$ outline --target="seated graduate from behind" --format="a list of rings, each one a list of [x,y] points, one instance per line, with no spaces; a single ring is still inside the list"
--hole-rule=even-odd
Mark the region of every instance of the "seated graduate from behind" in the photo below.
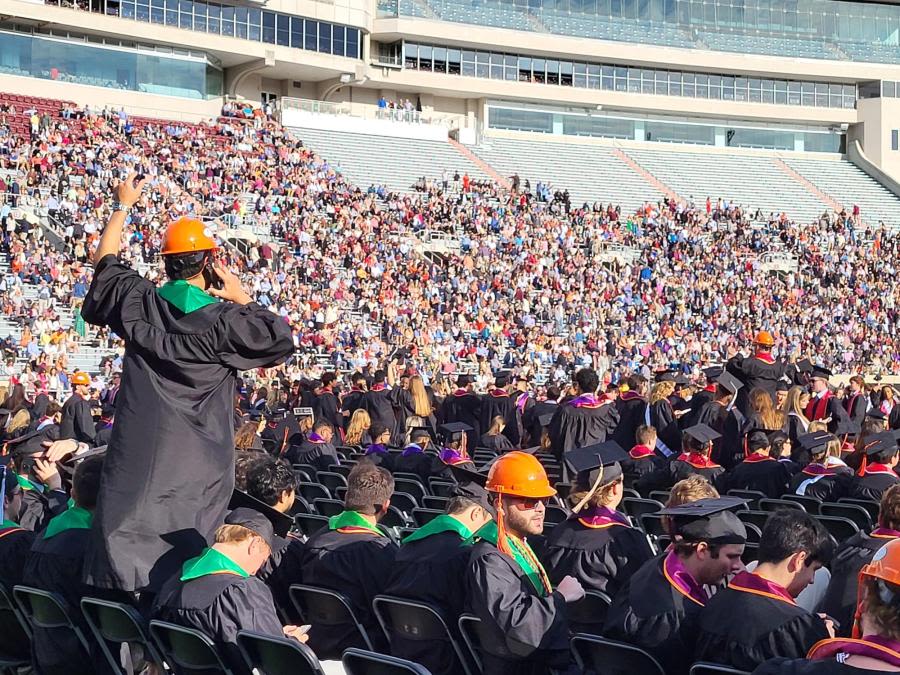
[[[70,615],[86,634],[90,632],[80,610],[80,603],[85,594],[95,595],[82,582],[85,555],[89,544],[89,536],[100,487],[100,477],[104,461],[102,457],[89,457],[77,466],[73,477],[72,496],[75,505],[51,519],[47,527],[36,539],[24,570],[23,581],[25,585],[56,593],[64,600]],[[60,674],[94,673],[95,665],[84,651],[75,635],[68,629],[49,629],[34,627],[32,649],[33,660],[40,672],[47,675]],[[98,663],[102,671],[105,663],[99,654]]]
[[[624,476],[633,484],[637,483],[641,478],[665,466],[666,460],[655,451],[657,438],[655,427],[640,424],[635,433],[637,444],[628,451],[628,457],[622,460],[621,465]]]
[[[637,484],[638,490],[645,494],[654,489],[669,489],[677,482],[691,475],[701,475],[709,481],[714,484],[719,476],[724,473],[724,469],[709,458],[714,443],[721,435],[705,424],[698,424],[685,429],[682,444],[683,452],[667,465],[652,473],[646,474]]]
[[[441,425],[438,429],[442,439],[442,444],[440,452],[434,463],[434,469],[432,475],[439,476],[444,479],[452,480],[452,474],[450,467],[455,466],[474,471],[476,467],[467,450],[469,434],[473,429],[465,423],[454,422]]]
[[[760,665],[752,675],[873,675],[886,672],[900,672],[900,571],[900,540],[890,541],[877,551],[871,563],[864,566],[860,575],[860,596],[857,614],[859,618],[853,629],[853,638],[841,637],[823,640],[814,645],[803,658],[777,658]]]
[[[369,433],[373,441],[365,450],[366,457],[374,464],[380,466],[392,472],[394,469],[394,457],[389,453],[388,445],[391,439],[392,431],[383,424],[379,422],[372,422]]]
[[[409,442],[403,449],[398,457],[394,457],[394,471],[398,473],[410,473],[418,476],[424,485],[428,486],[428,479],[433,473],[436,457],[431,440],[431,435],[427,427],[416,427],[411,430]]]
[[[499,453],[505,452],[514,448],[513,443],[503,434],[507,423],[505,418],[500,415],[496,415],[490,420],[490,425],[486,432],[480,437],[478,447],[488,448]]]
[[[457,626],[458,616],[464,612],[469,583],[468,564],[475,533],[493,518],[494,510],[484,486],[488,476],[460,468],[452,468],[453,473],[458,482],[453,492],[445,514],[438,516],[405,538],[394,562],[392,572],[384,590],[384,594],[428,604],[441,614],[454,637],[459,638]],[[453,649],[447,641],[417,639],[405,632],[393,630],[390,642],[392,654],[422,664],[434,675],[453,675],[460,671]]]
[[[5,465],[0,465],[0,582],[11,595],[13,585],[22,584],[23,570],[35,537],[34,533],[19,526],[17,522],[22,503],[23,490],[19,484],[17,474],[10,468]]]
[[[360,624],[365,627],[377,650],[387,649],[383,634],[372,610],[372,598],[382,592],[392,571],[398,547],[377,527],[377,522],[387,513],[395,482],[389,471],[364,459],[354,467],[347,478],[348,485],[343,512],[330,518],[326,528],[311,536],[306,543],[301,575],[304,584],[332,590],[345,595]],[[309,645],[321,659],[338,660],[347,647],[365,647],[354,624],[347,623],[335,625],[315,625],[311,628]]]
[[[498,457],[491,465],[486,486],[497,514],[496,522],[490,522],[477,533],[480,539],[473,548],[469,566],[468,606],[481,621],[480,632],[484,675],[546,675],[550,673],[568,673],[573,666],[569,643],[569,629],[566,605],[585,596],[581,584],[573,577],[565,577],[554,591],[545,570],[526,541],[526,537],[542,534],[547,501],[557,492],[550,486],[545,470],[534,456],[520,451],[514,451]]]
[[[237,648],[236,639],[238,631],[245,630],[273,637],[292,637],[305,642],[306,636],[298,626],[283,626],[278,617],[270,590],[255,574],[268,558],[275,543],[273,524],[268,517],[253,509],[241,507],[233,509],[215,533],[215,543],[199,556],[185,562],[180,573],[165,583],[156,599],[151,617],[198,630],[213,640],[233,672],[242,675],[250,675]]]
[[[900,481],[894,470],[898,462],[897,432],[890,431],[878,433],[867,438],[863,450],[864,454],[855,478],[850,482],[846,496],[855,499],[864,499],[880,501],[882,495],[886,489]]]
[[[670,517],[673,545],[668,551],[644,564],[623,586],[616,595],[607,614],[603,635],[609,638],[633,644],[647,651],[659,660],[667,675],[684,675],[692,664],[697,620],[709,597],[706,587],[719,584],[728,576],[743,569],[741,558],[746,540],[746,527],[730,509],[743,504],[744,500],[726,497],[700,500],[660,510],[660,514]]]
[[[554,527],[549,536],[543,559],[552,584],[557,584],[568,575],[576,578],[586,590],[600,591],[612,596],[642,565],[654,556],[645,535],[632,527],[626,516],[616,510],[624,495],[624,481],[620,462],[629,456],[614,440],[584,448],[570,451],[565,458],[575,477],[574,485],[568,498],[572,505],[573,513],[566,521]],[[573,631],[597,632],[576,626],[573,622]],[[602,625],[603,616],[597,616],[594,623]]]
[[[303,542],[289,531],[294,520],[289,515],[294,504],[296,479],[290,466],[282,460],[278,460],[268,455],[263,455],[247,472],[245,495],[236,490],[230,505],[232,509],[242,506],[254,509],[267,516],[273,524],[274,532],[271,554],[256,573],[257,577],[263,580],[269,588],[281,617],[289,619],[288,623],[298,622],[300,618],[289,597],[289,585],[302,583],[301,569],[304,546]]]
[[[881,500],[877,527],[869,533],[861,531],[840,543],[831,564],[832,576],[820,609],[838,622],[840,635],[849,636],[858,599],[858,583],[860,570],[871,561],[874,554],[888,542],[900,538],[900,485],[893,485],[885,491]]]
[[[789,459],[783,462],[781,458],[771,456],[771,442],[768,434],[760,429],[749,433],[746,442],[748,454],[742,462],[738,464],[730,471],[719,478],[721,493],[734,489],[755,490],[763,493],[770,498],[779,498],[787,492],[792,475],[792,464]]]
[[[841,444],[838,438],[829,432],[823,430],[801,435],[797,440],[804,453],[808,453],[812,460],[798,473],[792,478],[790,492],[797,495],[813,497],[823,502],[837,502],[846,492],[852,479],[852,470],[845,466],[829,466],[828,459],[833,456],[840,458]]]
[[[331,424],[324,420],[320,419],[313,423],[312,429],[305,439],[298,445],[291,445],[285,454],[285,458],[292,464],[312,464],[317,470],[326,471],[332,466],[340,464],[336,449],[332,442],[335,431]]]
[[[771,515],[764,526],[758,552],[758,564],[753,572],[742,571],[733,578],[727,588],[718,592],[701,611],[696,641],[695,660],[714,662],[740,670],[750,671],[767,660],[777,656],[802,657],[818,641],[834,635],[832,623],[797,605],[795,599],[812,581],[816,570],[830,562],[835,547],[831,537],[820,523],[804,512],[797,510],[782,510]]]
[[[58,428],[54,423],[37,430],[28,432],[6,443],[7,449],[13,460],[13,467],[18,475],[18,482],[23,492],[17,523],[24,529],[38,533],[45,529],[50,519],[66,510],[68,497],[63,487],[60,475],[51,462],[46,461],[45,456],[47,449],[44,444],[58,439]],[[82,449],[87,449],[87,445],[82,445]]]

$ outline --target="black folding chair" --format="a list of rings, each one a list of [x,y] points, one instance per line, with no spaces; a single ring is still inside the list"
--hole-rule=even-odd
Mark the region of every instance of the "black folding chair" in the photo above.
[[[859,528],[854,521],[844,517],[820,515],[815,517],[819,522],[823,524],[828,531],[835,540],[840,543],[859,532]]]
[[[831,516],[847,518],[853,521],[861,531],[870,532],[873,528],[873,522],[867,510],[862,506],[857,504],[839,503],[823,503],[820,510],[820,514],[824,516]]]
[[[356,627],[362,642],[369,650],[373,649],[373,645],[366,629],[358,619],[349,601],[343,594],[327,589],[306,585],[294,584],[289,587],[289,596],[295,608],[306,623],[316,626],[343,626],[352,625]]]
[[[307,538],[327,527],[329,518],[315,514],[298,514],[294,516],[294,524],[297,530]]]
[[[697,662],[690,668],[689,675],[751,675],[746,671],[742,671],[718,664],[705,662]]]
[[[456,483],[450,481],[429,477],[429,488],[432,495],[448,498],[451,496],[456,487]]]
[[[197,630],[158,620],[151,620],[150,625],[150,633],[167,664],[182,675],[233,675],[231,670],[221,658],[214,643],[208,636]]]
[[[30,651],[31,637],[31,628],[27,620],[8,594],[5,586],[0,582],[0,672],[11,671],[15,673],[17,668],[29,665],[31,661]]]
[[[629,497],[624,497],[622,502],[625,513],[639,520],[645,514],[652,514],[656,513],[664,508],[664,504],[654,499],[649,499]]]
[[[377,619],[393,651],[393,641],[396,635],[411,641],[423,640],[448,642],[457,658],[456,667],[467,675],[473,675],[473,671],[468,662],[463,647],[454,637],[444,619],[436,609],[426,603],[384,595],[378,595],[373,600],[373,609]]]
[[[837,503],[843,503],[859,505],[866,509],[870,516],[873,523],[877,523],[879,518],[880,505],[879,502],[872,500],[848,498],[839,498]]]
[[[397,507],[390,505],[388,510],[382,518],[380,524],[387,528],[396,528],[405,527],[412,524],[411,519],[408,519]]]
[[[260,675],[325,675],[316,655],[304,644],[293,638],[265,636],[241,629],[237,636],[237,644],[243,659],[249,670]]]
[[[423,499],[422,506],[424,508],[439,510],[443,512],[445,511],[449,503],[449,498],[445,497],[430,495],[428,495]]]
[[[444,512],[439,510],[420,508],[414,508],[411,513],[417,527],[422,527],[436,517],[444,514]]]
[[[409,472],[394,472],[393,476],[395,480],[399,479],[410,480],[421,483],[421,477],[417,474]]]
[[[66,602],[57,594],[47,591],[22,585],[18,585],[13,588],[13,595],[23,614],[33,629],[38,628],[49,630],[66,631],[74,634],[84,651],[84,658],[89,660],[90,650],[87,638],[72,618]]]
[[[771,512],[748,510],[735,512],[739,519],[746,524],[751,524],[762,530],[771,513]]]
[[[429,492],[423,484],[417,479],[395,478],[394,485],[394,491],[406,493],[412,496],[419,503]]]
[[[571,647],[575,658],[582,670],[590,668],[595,672],[605,675],[633,675],[639,673],[643,675],[666,675],[662,667],[655,658],[646,652],[634,646],[593,635],[577,634],[572,638]]]
[[[733,490],[728,490],[727,495],[748,499],[750,502],[749,506],[751,510],[758,509],[759,500],[766,498],[766,494],[760,491],[755,490],[737,489],[731,489]]]
[[[432,675],[427,669],[419,664],[395,657],[355,648],[348,648],[344,653],[341,660],[347,675]]]
[[[330,517],[338,515],[344,511],[344,503],[338,500],[319,498],[313,500],[312,504],[318,514],[326,517]]]
[[[545,524],[557,524],[565,522],[569,516],[569,511],[559,506],[553,505],[546,505],[545,516]]]
[[[819,513],[822,502],[818,499],[810,496],[791,494],[786,494],[781,497],[782,500],[793,501],[803,505],[807,513],[814,515]]]
[[[324,486],[318,483],[300,481],[297,485],[297,489],[299,493],[307,502],[312,503],[317,499],[331,499],[332,496],[329,490]]]
[[[784,509],[789,509],[805,511],[805,505],[795,501],[780,499],[763,498],[759,500],[759,507],[761,511],[772,512]]]
[[[741,555],[742,562],[746,565],[758,559],[758,555],[759,543],[753,542],[747,542]]]
[[[475,615],[463,613],[459,618],[457,624],[463,641],[466,646],[469,658],[474,665],[477,673],[481,673],[483,670],[481,654],[481,640],[480,636],[481,628],[481,620]]]
[[[93,636],[113,671],[119,675],[130,675],[143,669],[142,661],[154,664],[159,672],[163,672],[163,660],[146,629],[144,620],[135,608],[125,604],[85,596],[81,601],[81,609]],[[134,647],[139,647],[142,652],[135,658]]]
[[[334,494],[335,490],[339,487],[347,487],[347,481],[345,476],[340,473],[329,470],[330,471],[318,471],[316,474],[316,481],[327,489],[330,493]]]
[[[647,498],[652,499],[664,504],[667,502],[671,495],[669,490],[655,490],[648,493]]]
[[[643,513],[640,517],[639,521],[641,529],[647,534],[654,537],[664,536],[668,534],[665,525],[664,517],[656,513]]]
[[[419,508],[419,503],[413,496],[408,494],[409,493],[395,491],[391,496],[391,505],[397,507],[402,513],[411,514],[414,509]]]
[[[585,592],[585,598],[567,606],[567,615],[573,632],[596,635],[600,634],[609,608],[612,600],[607,594],[599,591],[590,590]]]

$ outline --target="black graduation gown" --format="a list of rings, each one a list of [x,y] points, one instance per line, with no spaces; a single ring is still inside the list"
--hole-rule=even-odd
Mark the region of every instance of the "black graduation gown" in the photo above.
[[[681,455],[655,472],[646,474],[636,482],[636,487],[643,495],[655,489],[669,489],[676,483],[692,475],[700,475],[707,479],[711,484],[716,485],[719,478],[725,472],[724,468],[708,459],[704,459],[690,456]]]
[[[831,395],[826,399],[824,413],[816,419],[831,418],[827,425],[829,433],[836,434],[839,428],[845,428],[849,422],[849,416],[844,406],[842,401],[835,396]],[[809,410],[818,410],[821,399],[813,398],[807,408],[806,415],[812,422],[814,420]]]
[[[470,585],[468,599],[469,608],[481,621],[481,644],[484,675],[548,675],[550,668],[565,669],[571,661],[565,599],[557,590],[545,596],[540,596],[524,572],[512,558],[501,552],[490,542],[481,539],[473,548],[469,566]]]
[[[35,532],[43,531],[51,519],[64,511],[67,507],[68,495],[61,490],[50,490],[46,488],[42,490],[30,489],[23,489],[22,506],[18,521],[19,525],[23,528]]]
[[[482,432],[480,418],[481,398],[472,392],[458,390],[445,398],[441,407],[441,423],[444,424],[456,422],[460,422],[472,427],[472,431],[467,432],[467,447],[475,448]]]
[[[261,439],[271,441],[267,448],[272,447],[272,453],[276,456],[281,456],[287,448],[291,438],[300,433],[299,425],[295,416],[289,412],[281,419],[267,423],[261,434]]]
[[[650,559],[654,556],[646,537],[642,532],[626,525],[616,524],[601,526],[592,526],[574,515],[551,530],[542,557],[542,561],[553,585],[557,585],[565,576],[570,575],[578,579],[586,590],[595,590],[614,596],[625,582]],[[572,624],[572,631],[598,632],[599,626],[594,625],[594,630]],[[597,623],[602,624],[602,617],[597,617]]]
[[[738,575],[729,587],[716,593],[708,602],[700,614],[694,657],[696,661],[709,661],[745,671],[750,671],[769,659],[779,656],[802,658],[817,641],[830,637],[822,619],[815,614],[783,598],[761,595],[757,592],[737,590],[734,586],[744,578],[752,576],[747,572]]]
[[[306,543],[301,572],[303,583],[333,590],[345,595],[359,620],[366,629],[377,651],[386,650],[384,635],[372,611],[372,598],[381,593],[392,571],[397,551],[396,545],[387,537],[359,527],[361,531],[349,532],[325,529],[313,535]],[[318,625],[313,623],[307,643],[321,660],[339,659],[345,649],[351,647],[366,648],[353,625]]]
[[[723,494],[732,489],[755,490],[763,492],[767,497],[776,499],[789,492],[789,487],[792,476],[791,465],[771,457],[752,454],[726,474],[719,479],[720,490]]]
[[[871,535],[860,531],[840,544],[831,562],[831,579],[819,609],[840,622],[839,635],[850,636],[858,599],[858,575],[863,566],[869,563],[877,550],[894,538],[876,529]]]
[[[108,326],[126,342],[122,382],[116,401],[116,419],[103,467],[102,485],[85,566],[86,580],[93,585],[131,591],[145,588],[158,589],[187,559],[200,554],[225,514],[234,483],[233,395],[238,371],[279,364],[293,352],[291,329],[283,319],[253,302],[243,306],[220,301],[185,314],[158,295],[156,286],[117,260],[112,254],[99,261],[81,313],[88,323]]]
[[[614,431],[619,423],[616,407],[613,403],[608,402],[595,407],[582,406],[578,407],[566,403],[560,404],[550,423],[548,430],[554,455],[561,459],[565,453],[571,450],[606,441]]]
[[[13,586],[23,584],[23,572],[35,538],[34,533],[17,526],[11,526],[0,528],[0,583],[11,598]],[[17,657],[28,661],[31,657],[28,642],[22,642],[19,635],[8,634],[0,632],[0,653]]]
[[[687,672],[693,661],[695,626],[703,606],[684,595],[668,582],[663,572],[663,564],[667,554],[663,554],[646,562],[622,587],[616,595],[606,617],[603,632],[605,637],[633,644],[649,652],[658,659],[667,675],[681,675]]]
[[[481,396],[480,417],[480,428],[484,433],[490,428],[493,418],[497,416],[504,418],[505,426],[503,434],[514,445],[518,444],[520,440],[518,425],[517,411],[515,405],[515,400],[504,391],[494,390]]]
[[[894,430],[900,429],[900,405],[894,405],[888,417],[888,423],[889,429]]]
[[[849,483],[847,493],[847,498],[874,500],[872,501],[880,502],[882,496],[885,491],[900,480],[893,471],[887,472],[867,470],[864,476],[854,476]]]
[[[281,616],[287,620],[285,624],[300,625],[300,618],[289,597],[289,585],[302,583],[301,572],[305,545],[300,539],[292,534],[288,534],[286,538],[275,536],[275,541],[270,556],[257,572],[256,576],[269,587],[277,609]]]
[[[381,423],[394,434],[395,432],[397,423],[391,398],[391,391],[387,389],[375,391],[371,390],[365,393],[363,400],[363,407],[369,413],[372,423]]]
[[[760,388],[768,392],[774,403],[777,381],[789,372],[785,362],[760,353],[747,358],[740,354],[733,357],[726,363],[726,370],[742,382],[744,386],[738,390],[737,405],[743,414],[749,414],[748,403],[749,392],[756,388]]]
[[[792,452],[791,456],[792,460],[803,466],[807,465],[811,460],[811,456],[808,450],[803,449],[799,443],[799,437],[807,433],[808,424],[804,425],[803,421],[795,414],[788,414],[786,425],[787,427],[786,432],[790,440],[792,448]]]
[[[64,403],[61,413],[61,419],[59,427],[59,439],[71,439],[91,445],[95,444],[96,429],[91,410],[91,403],[80,395],[73,393]]]
[[[646,400],[632,392],[625,392],[614,403],[619,415],[618,422],[612,435],[612,439],[625,449],[633,447],[636,443],[635,433],[638,426],[645,424],[645,411],[647,404]]]
[[[514,447],[508,438],[503,434],[492,435],[484,434],[479,440],[478,447],[483,448],[488,448],[496,451],[501,454],[513,449]]]
[[[681,450],[681,432],[674,414],[674,410],[670,402],[666,399],[662,399],[650,405],[650,420],[651,424],[657,431],[658,440],[661,442],[675,455],[679,454]]]
[[[714,442],[714,454],[711,456],[727,470],[731,470],[742,461],[745,455],[744,443],[748,420],[739,409],[735,407],[726,413],[722,429],[722,438]]]
[[[803,658],[797,659],[790,659],[778,658],[769,661],[755,669],[751,675],[877,675],[878,670],[864,669],[844,664],[834,659],[819,659],[810,661]]]
[[[342,425],[346,430],[346,428],[352,415],[357,409],[364,408],[365,392],[357,389],[352,389],[342,397],[340,406],[342,411],[342,416],[343,420]]]
[[[522,426],[528,435],[530,446],[539,445],[542,435],[543,427],[540,423],[539,419],[546,414],[555,414],[559,404],[554,401],[540,401],[527,408],[522,417]]]
[[[444,531],[418,540],[403,544],[397,554],[392,571],[384,589],[384,594],[426,603],[440,612],[455,638],[459,640],[457,622],[459,615],[464,612],[469,582],[467,570],[471,549],[455,531]],[[392,654],[424,665],[432,675],[455,675],[459,670],[453,649],[447,641],[424,640],[410,640],[399,634],[393,634],[390,641]]]
[[[323,391],[316,396],[315,403],[313,407],[316,420],[325,420],[332,424],[336,432],[343,424],[343,418],[340,407],[340,402],[337,396],[330,391]]]
[[[285,453],[285,458],[292,464],[310,464],[316,467],[317,470],[326,471],[332,466],[340,463],[337,451],[333,444],[325,442],[315,442],[305,438],[300,445],[291,445]]]
[[[393,473],[395,469],[394,462],[396,455],[392,455],[386,448],[384,452],[371,452],[366,454],[365,457],[375,465],[380,466]]]
[[[417,475],[426,487],[428,484],[428,478],[434,474],[435,462],[435,457],[427,453],[423,451],[412,452],[404,457],[402,453],[394,458],[394,472],[399,473],[409,473]]]
[[[852,395],[844,400],[844,405],[850,419],[854,422],[861,426],[866,416],[868,400],[868,396],[864,394]]]
[[[816,475],[806,470],[802,470],[792,477],[789,493],[801,495],[799,490],[803,487],[802,495],[812,497],[824,502],[837,502],[840,498],[845,496],[853,479],[853,473],[847,468],[840,468],[825,474]]]
[[[211,574],[181,582],[179,572],[161,588],[152,613],[152,618],[195,629],[207,635],[217,645],[217,650],[236,675],[252,675],[244,663],[236,644],[237,631],[245,630],[272,637],[284,637],[282,625],[277,616],[272,596],[268,586],[255,576],[244,577],[233,573]]]
[[[692,396],[689,402],[689,412],[684,415],[680,421],[681,428],[685,429],[700,423],[699,416],[704,407],[713,400],[714,392],[707,389],[703,389]]]

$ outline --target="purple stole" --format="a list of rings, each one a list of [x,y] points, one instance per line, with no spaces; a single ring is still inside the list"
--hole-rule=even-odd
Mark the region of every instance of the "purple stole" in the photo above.
[[[453,448],[443,448],[439,456],[441,461],[445,464],[450,465],[456,465],[471,462],[469,458]]]
[[[857,655],[869,657],[896,667],[900,666],[900,642],[884,637],[876,635],[867,635],[861,639],[839,638],[822,640],[814,645],[806,656],[808,660],[820,660],[837,658],[841,655]]]
[[[792,605],[796,604],[794,598],[781,586],[765,579],[759,575],[749,572],[744,571],[737,574],[732,580],[728,587],[730,589],[753,594],[788,603]]]
[[[706,591],[702,585],[697,582],[684,566],[674,551],[670,551],[664,560],[662,568],[664,577],[677,591],[698,605],[703,606],[709,599]]]
[[[626,517],[618,511],[601,506],[596,506],[583,509],[577,514],[577,521],[585,527],[593,529],[603,529],[615,526],[621,526],[630,527],[630,523]]]
[[[366,455],[375,454],[383,455],[388,453],[387,448],[382,444],[372,444],[366,449],[365,453]]]
[[[568,401],[568,405],[576,408],[580,408],[584,407],[589,408],[597,408],[600,404],[595,395],[591,394],[582,394]]]

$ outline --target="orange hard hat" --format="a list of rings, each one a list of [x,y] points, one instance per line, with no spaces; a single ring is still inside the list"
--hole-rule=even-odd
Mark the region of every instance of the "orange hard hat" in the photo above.
[[[755,343],[765,346],[770,347],[774,345],[774,339],[771,333],[767,331],[761,331],[756,334]]]
[[[217,245],[212,237],[212,232],[201,221],[187,217],[182,217],[168,225],[163,242],[162,255],[196,252],[216,249]]]
[[[485,487],[487,491],[508,495],[535,499],[548,498],[556,494],[556,490],[550,485],[545,469],[533,455],[519,451],[514,451],[503,455],[491,466]]]
[[[71,379],[71,385],[81,385],[88,386],[91,384],[91,380],[88,374],[82,371],[79,371],[74,373]]]
[[[863,566],[860,573],[860,578],[867,576],[882,580],[891,584],[900,585],[900,539],[893,539],[887,543],[877,551],[869,564]]]

